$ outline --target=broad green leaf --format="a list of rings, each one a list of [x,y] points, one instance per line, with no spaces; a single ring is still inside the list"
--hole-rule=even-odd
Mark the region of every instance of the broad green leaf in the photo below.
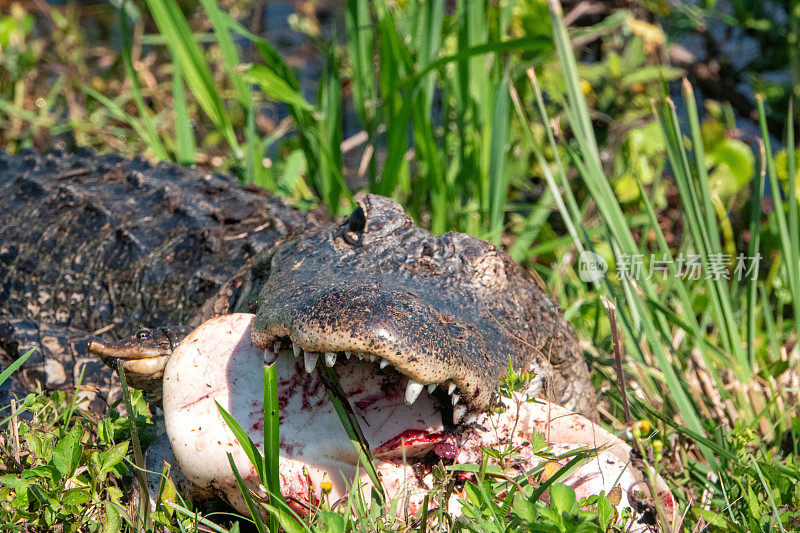
[[[104,502],[105,516],[103,522],[103,533],[116,533],[122,530],[122,520],[117,509],[115,503],[107,501]]]
[[[61,473],[64,477],[68,478],[72,476],[80,463],[82,452],[82,447],[80,443],[80,439],[82,432],[80,428],[76,426],[71,429],[69,433],[60,440],[56,446],[53,456],[53,464]]]
[[[574,489],[561,483],[554,483],[550,488],[551,506],[561,513],[567,513],[571,512],[577,503]]]
[[[609,526],[615,519],[617,512],[615,507],[608,498],[603,496],[598,499],[597,504],[598,519],[603,530],[607,530]]]
[[[709,176],[709,184],[713,192],[724,200],[737,192],[752,179],[755,169],[755,158],[750,147],[739,140],[726,138],[717,144],[708,148],[706,155],[707,164],[712,169]]]

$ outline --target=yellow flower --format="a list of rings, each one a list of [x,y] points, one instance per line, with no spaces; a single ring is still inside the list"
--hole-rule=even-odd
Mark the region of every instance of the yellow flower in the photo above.
[[[322,488],[323,493],[328,493],[332,490],[332,486],[331,482],[327,480],[323,480],[320,484],[321,490]]]
[[[592,90],[592,86],[591,85],[588,81],[582,79],[581,84],[581,88],[582,92],[584,95],[588,95]]]

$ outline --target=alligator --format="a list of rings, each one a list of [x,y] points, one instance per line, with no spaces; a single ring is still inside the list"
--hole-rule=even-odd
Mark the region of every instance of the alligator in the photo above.
[[[420,386],[446,382],[472,411],[485,409],[509,367],[532,371],[546,397],[576,412],[593,413],[593,391],[582,353],[559,309],[531,277],[498,248],[467,234],[451,233],[435,236],[416,226],[394,200],[366,194],[348,218],[332,222],[321,212],[301,213],[255,187],[240,187],[233,178],[167,163],[152,164],[142,159],[126,160],[113,154],[98,156],[83,149],[76,154],[24,152],[16,157],[0,153],[0,314],[0,342],[8,361],[38,341],[41,355],[21,373],[21,379],[29,388],[37,380],[46,385],[73,385],[81,367],[74,360],[85,347],[78,332],[111,334],[113,339],[126,338],[142,325],[154,328],[177,324],[197,325],[212,316],[232,312],[257,312],[254,339],[262,348],[293,340],[295,347],[313,353],[362,352],[377,356]],[[64,328],[65,333],[47,338],[38,331],[43,327]],[[96,368],[85,380],[90,385],[98,379]]]
[[[431,458],[451,462],[462,456],[478,461],[483,445],[517,442],[524,448],[540,418],[526,400],[518,417],[508,414],[489,431],[489,418],[505,400],[497,394],[510,368],[532,377],[524,394],[552,401],[543,403],[566,419],[571,411],[596,417],[596,405],[587,365],[561,310],[532,278],[500,248],[460,232],[434,236],[416,225],[396,201],[375,195],[362,195],[349,216],[332,221],[323,210],[300,212],[256,187],[240,186],[234,178],[167,163],[155,163],[82,149],[73,154],[24,152],[13,157],[0,152],[0,355],[7,365],[31,347],[39,350],[18,375],[16,389],[73,387],[80,375],[93,408],[113,400],[117,381],[85,348],[113,364],[120,359],[133,385],[159,396],[163,385],[169,444],[159,452],[172,459],[183,449],[195,450],[178,461],[196,484],[214,493],[222,479],[209,465],[223,453],[198,464],[192,462],[209,444],[193,424],[210,422],[217,412],[185,415],[185,407],[208,408],[210,398],[233,408],[256,428],[259,424],[260,365],[267,359],[281,364],[282,436],[281,472],[298,474],[285,488],[306,511],[320,498],[319,483],[359,464],[341,445],[350,442],[330,426],[330,405],[321,395],[326,383],[317,365],[334,366],[354,408],[371,427],[375,455],[385,461],[384,477],[405,476],[408,457],[429,468]],[[571,427],[589,428],[593,439],[603,431],[582,416]],[[624,451],[614,459],[624,469],[630,450],[614,436],[606,435]],[[316,492],[300,477],[310,469],[316,477]],[[241,509],[233,491],[215,492]],[[532,454],[525,454],[520,468],[532,466]],[[630,485],[632,496],[642,479],[640,474]],[[314,469],[316,459],[332,463]],[[504,438],[497,424],[508,426]]]

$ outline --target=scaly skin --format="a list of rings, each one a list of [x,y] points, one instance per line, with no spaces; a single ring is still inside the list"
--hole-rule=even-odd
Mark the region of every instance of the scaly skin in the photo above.
[[[85,386],[98,385],[97,395],[88,393],[94,410],[105,411],[105,403],[94,398],[116,399],[119,390],[112,372],[85,351],[87,341],[102,333],[104,341],[125,338],[144,326],[156,328],[168,324],[188,324],[214,314],[227,313],[240,288],[241,274],[261,251],[268,252],[295,233],[329,220],[319,212],[300,213],[256,187],[241,187],[234,178],[167,163],[154,164],[139,158],[129,160],[115,154],[96,155],[87,148],[68,155],[57,151],[41,155],[30,149],[12,157],[0,149],[0,359],[6,366],[33,347],[39,349],[13,377],[12,390],[35,390],[38,382],[45,390],[72,389],[83,370]]]
[[[337,354],[348,352],[374,354],[420,385],[455,383],[455,391],[473,412],[485,410],[511,364],[517,370],[533,371],[543,393],[557,403],[578,412],[591,413],[594,408],[594,397],[585,361],[558,306],[501,249],[464,233],[448,233],[436,237],[415,225],[399,204],[385,197],[367,194],[349,217],[326,228],[310,231],[279,247],[272,256],[259,298],[252,338],[257,346],[271,349],[276,341],[289,341],[306,352]]]
[[[254,190],[239,187],[229,178],[169,164],[155,164],[108,155],[98,157],[86,150],[74,155],[25,153],[15,157],[0,153],[0,317],[0,347],[17,347],[20,320],[72,331],[106,331],[112,340],[131,334],[139,324],[155,328],[170,324],[197,325],[212,316],[233,312],[258,312],[254,338],[259,346],[271,347],[277,339],[313,353],[365,352],[381,358],[419,385],[453,385],[462,404],[477,412],[485,408],[509,365],[533,371],[547,398],[580,412],[593,414],[593,394],[583,356],[556,304],[502,251],[473,237],[455,233],[433,236],[413,224],[399,205],[389,199],[367,195],[350,217],[327,226],[321,216],[298,213]],[[43,373],[74,367],[75,351],[51,345],[46,365],[19,373],[22,383],[30,389]],[[8,360],[21,354],[2,350]],[[106,376],[87,375],[88,382]]]

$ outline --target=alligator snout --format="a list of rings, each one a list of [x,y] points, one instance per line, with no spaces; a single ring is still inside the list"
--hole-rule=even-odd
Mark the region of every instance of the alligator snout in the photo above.
[[[373,284],[354,284],[350,286],[323,287],[314,282],[292,287],[278,297],[270,296],[270,303],[264,306],[255,320],[253,338],[255,345],[274,349],[276,342],[281,346],[290,341],[299,357],[301,349],[306,360],[314,361],[323,353],[327,364],[355,355],[372,361],[381,369],[389,365],[409,379],[406,398],[413,401],[425,385],[431,392],[438,386],[450,393],[450,400],[456,414],[463,416],[458,403],[480,409],[488,404],[493,390],[479,385],[489,377],[482,375],[491,365],[491,357],[484,340],[470,325],[451,315],[446,315],[427,304],[419,294],[407,291],[387,290]],[[313,370],[313,364],[308,364],[308,371]]]

